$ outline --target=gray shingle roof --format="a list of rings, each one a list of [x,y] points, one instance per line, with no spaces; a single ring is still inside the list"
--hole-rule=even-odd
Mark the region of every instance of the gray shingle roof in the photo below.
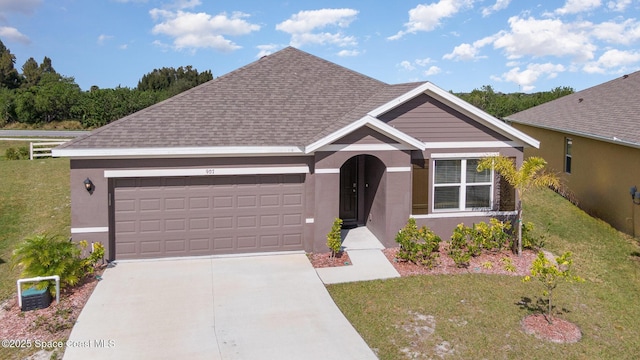
[[[419,84],[389,85],[296,49],[289,47],[220,77],[98,129],[86,136],[70,142],[60,147],[70,149],[184,147],[235,146],[304,146],[362,117],[369,111],[418,86]]]
[[[619,143],[625,145],[640,146],[640,71],[633,73],[552,101],[506,117],[509,121],[591,137]]]

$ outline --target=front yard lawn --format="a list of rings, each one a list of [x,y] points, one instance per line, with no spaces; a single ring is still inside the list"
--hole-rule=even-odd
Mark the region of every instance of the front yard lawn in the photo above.
[[[573,252],[575,273],[585,279],[585,283],[562,283],[554,293],[555,315],[578,325],[582,332],[582,340],[573,344],[557,344],[544,341],[522,332],[521,321],[527,315],[538,311],[538,301],[541,296],[541,286],[535,282],[523,283],[518,276],[469,274],[459,275],[421,275],[389,280],[331,285],[328,289],[338,306],[381,359],[410,359],[433,358],[468,359],[538,359],[542,358],[583,359],[636,359],[640,351],[640,344],[637,340],[640,333],[640,305],[637,300],[640,293],[640,251],[637,242],[618,232],[605,223],[592,218],[549,190],[532,192],[525,200],[525,220],[534,222],[538,233],[546,232],[547,237],[545,249],[559,255],[566,251]]]

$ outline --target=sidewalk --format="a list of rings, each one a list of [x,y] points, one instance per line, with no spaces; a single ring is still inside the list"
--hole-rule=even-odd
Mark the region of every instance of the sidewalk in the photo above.
[[[360,281],[365,281],[401,277],[399,274],[381,251],[384,247],[376,237],[365,226],[343,231],[343,248],[348,254],[351,260],[352,265],[348,266],[321,268],[316,269],[317,274],[324,284],[331,284]]]

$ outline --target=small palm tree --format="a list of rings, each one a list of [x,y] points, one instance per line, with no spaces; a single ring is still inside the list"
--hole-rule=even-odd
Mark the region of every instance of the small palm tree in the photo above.
[[[38,234],[29,237],[19,244],[14,251],[12,256],[13,266],[22,266],[22,271],[21,276],[26,277],[31,277],[59,275],[62,287],[70,286],[71,287],[79,283],[85,273],[83,260],[80,256],[82,251],[76,244],[59,236],[44,234]],[[44,288],[48,286],[50,282],[42,282],[35,287],[40,288]]]
[[[485,157],[478,163],[477,170],[482,171],[494,168],[509,184],[515,188],[517,195],[517,210],[518,224],[517,253],[519,257],[522,252],[522,200],[523,196],[529,189],[545,187],[559,187],[560,181],[556,175],[543,171],[547,163],[542,157],[530,157],[524,160],[520,168],[517,169],[515,163],[512,159],[503,156]]]

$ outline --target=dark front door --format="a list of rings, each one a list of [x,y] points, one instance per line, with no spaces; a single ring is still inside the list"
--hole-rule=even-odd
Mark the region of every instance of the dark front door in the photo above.
[[[340,207],[339,216],[343,221],[343,226],[346,227],[356,226],[358,217],[358,157],[356,156],[344,163],[340,170]]]

